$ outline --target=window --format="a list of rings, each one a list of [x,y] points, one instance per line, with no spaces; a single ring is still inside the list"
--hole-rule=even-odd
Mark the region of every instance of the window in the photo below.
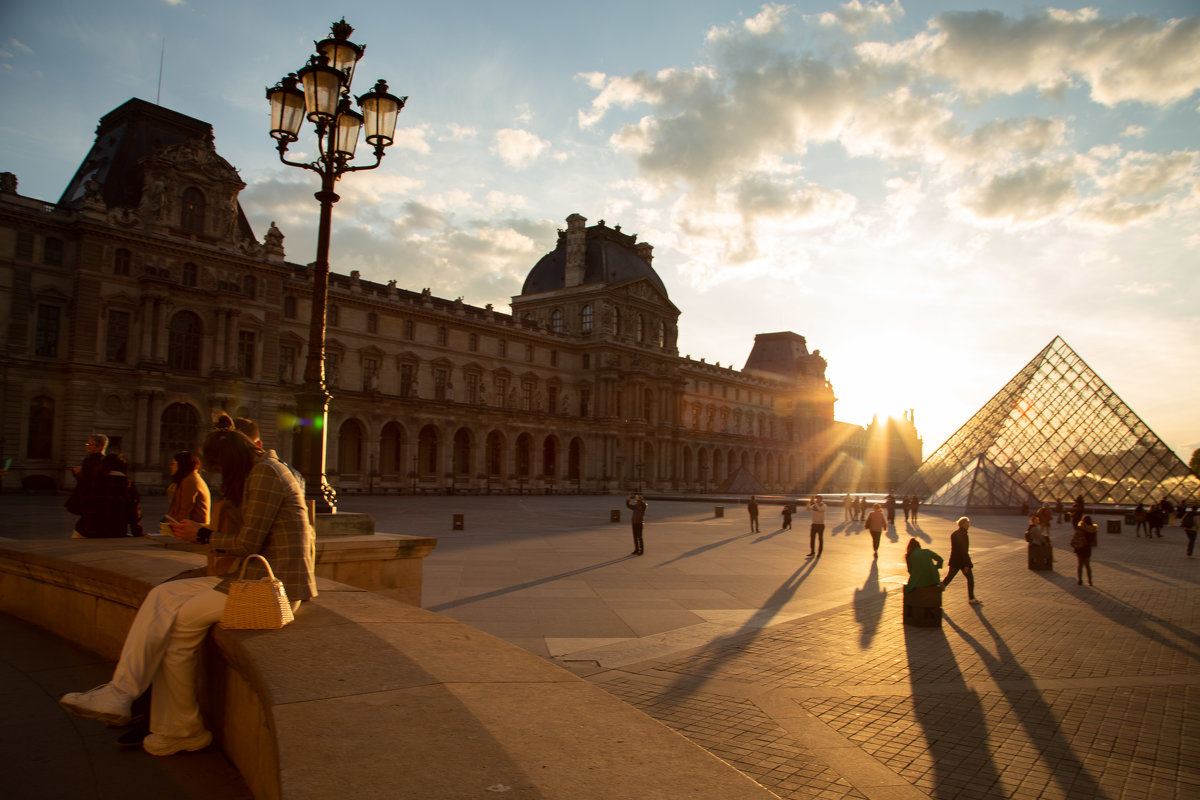
[[[60,331],[60,321],[61,309],[57,306],[46,304],[39,304],[37,308],[34,355],[42,357],[56,357],[58,353],[58,343]]]
[[[503,408],[507,407],[508,379],[503,377],[497,377],[494,383],[497,398],[495,404],[498,407]]]
[[[506,357],[507,346],[506,345],[506,340],[502,339],[497,339],[497,355],[501,357]]]
[[[525,345],[525,362],[533,362],[533,349],[532,345]]]
[[[379,372],[377,359],[373,358],[364,358],[363,363],[363,386],[362,388],[364,392],[373,392],[379,390]]]
[[[201,436],[199,413],[190,405],[183,403],[173,403],[163,411],[160,424],[160,439],[163,451],[169,453],[185,450],[194,450]]]
[[[657,334],[657,344],[660,348],[665,346],[666,338],[666,328],[665,323],[660,321]]]
[[[447,346],[448,336],[447,329],[444,325],[437,328],[437,346]]]
[[[532,381],[522,381],[521,386],[521,409],[527,411],[533,409],[533,397],[534,385]]]
[[[406,363],[400,365],[400,396],[404,398],[416,397],[415,388],[415,365]]]
[[[63,259],[63,241],[56,237],[48,237],[44,240],[43,247],[43,263],[49,266],[61,266]]]
[[[380,471],[385,474],[400,474],[402,469],[402,456],[404,449],[404,433],[402,428],[394,421],[386,424],[382,432],[380,446]]]
[[[582,369],[586,370],[590,369],[590,354],[583,354],[581,357],[581,365]]]
[[[248,275],[243,277],[242,288],[243,294],[249,299],[253,300],[257,299],[257,280],[255,276]]]
[[[35,238],[33,232],[28,230],[20,230],[17,235],[16,248],[16,258],[26,261],[30,261],[33,259]]]
[[[26,457],[32,459],[48,459],[52,457],[52,451],[55,403],[52,398],[45,396],[37,396],[31,401],[28,419],[27,444]]]
[[[479,402],[478,390],[479,388],[479,375],[475,373],[469,373],[465,375],[466,385],[466,403],[475,404]]]
[[[296,351],[294,347],[289,345],[282,345],[280,348],[279,371],[279,382],[282,384],[290,384],[294,382],[295,376],[295,367]]]
[[[340,361],[338,353],[326,352],[325,359],[325,378],[327,387],[334,387],[338,385]]]
[[[335,326],[339,325],[340,314],[339,307],[335,305],[327,305],[326,317],[327,325],[331,326]]]
[[[198,188],[190,187],[183,192],[182,199],[180,226],[184,232],[199,235],[204,234],[204,222],[206,202],[204,195]]]
[[[448,399],[447,392],[447,386],[449,381],[448,374],[448,370],[444,368],[438,368],[434,370],[434,398],[439,401],[444,401]]]
[[[107,318],[106,343],[106,361],[110,363],[125,363],[127,359],[131,317],[128,311],[109,310]]]
[[[403,325],[403,335],[406,340],[413,340],[415,337],[415,323],[409,319],[405,319]]]
[[[580,399],[580,416],[585,418],[590,416],[590,389],[581,389],[579,393]]]
[[[589,334],[592,332],[594,323],[594,310],[591,304],[583,306],[581,317],[581,332],[584,334]]]
[[[243,330],[238,332],[237,351],[237,371],[240,376],[249,378],[254,377],[256,342],[256,332]]]
[[[478,352],[478,334],[474,333],[470,333],[468,341],[468,348],[470,352]]]
[[[558,352],[555,350],[551,350],[549,355],[550,365],[556,367],[558,364]]]
[[[196,264],[191,262],[185,262],[182,268],[181,282],[184,287],[193,288],[197,286],[198,280],[198,269]]]
[[[563,312],[559,309],[555,309],[551,315],[551,331],[555,333],[563,333],[564,328],[563,319]]]
[[[369,312],[367,315],[366,324],[366,329],[369,334],[376,334],[378,331],[378,318],[377,314],[373,312]]]
[[[296,299],[293,295],[284,296],[283,312],[285,319],[295,319],[297,315]]]
[[[126,276],[130,275],[131,269],[131,253],[128,249],[122,248],[118,248],[114,254],[113,272],[115,275]]]
[[[202,326],[199,317],[192,312],[186,311],[176,314],[171,320],[168,337],[168,365],[172,370],[197,373],[200,367],[201,341]]]

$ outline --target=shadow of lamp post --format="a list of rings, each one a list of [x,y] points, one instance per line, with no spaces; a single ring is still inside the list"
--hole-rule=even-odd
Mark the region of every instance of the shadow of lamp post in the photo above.
[[[271,110],[271,135],[276,141],[281,163],[318,173],[322,188],[314,195],[320,204],[316,260],[313,265],[313,289],[310,331],[303,386],[297,397],[299,437],[295,459],[306,481],[308,500],[315,501],[318,513],[336,513],[336,494],[325,478],[326,430],[329,400],[324,371],[326,314],[332,205],[340,198],[334,191],[335,183],[346,173],[379,167],[386,147],[392,144],[398,116],[407,98],[389,95],[387,85],[381,78],[370,92],[356,98],[362,114],[351,108],[350,89],[354,68],[366,48],[348,41],[354,29],[342,20],[331,25],[331,37],[314,43],[317,51],[303,68],[282,78],[277,85],[266,90]],[[318,155],[312,162],[291,161],[285,156],[290,144],[297,141],[305,118],[315,126]],[[374,164],[351,165],[358,139],[364,127],[366,143],[374,148]]]

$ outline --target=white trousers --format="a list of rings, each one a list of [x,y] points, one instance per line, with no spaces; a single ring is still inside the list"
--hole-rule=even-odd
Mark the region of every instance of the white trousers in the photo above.
[[[213,589],[221,580],[216,577],[202,577],[167,582],[152,589],[143,602],[128,633],[111,683],[132,700],[153,685],[150,721],[150,731],[170,737],[188,737],[198,735],[204,728],[196,697],[196,668],[200,647],[209,629],[222,615],[228,596]]]

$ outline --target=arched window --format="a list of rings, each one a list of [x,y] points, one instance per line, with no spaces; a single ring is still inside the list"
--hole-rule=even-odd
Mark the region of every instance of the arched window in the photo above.
[[[169,456],[180,451],[196,451],[200,440],[200,415],[191,405],[183,403],[175,403],[166,407],[161,415],[160,432],[161,452]]]
[[[175,315],[170,322],[168,341],[168,366],[174,371],[198,373],[200,367],[202,327],[199,317],[194,312],[184,311]]]
[[[559,309],[554,309],[551,315],[551,331],[555,333],[562,333],[564,328],[563,319],[563,312]]]
[[[581,315],[581,332],[584,334],[589,334],[592,332],[594,323],[594,311],[593,306],[589,304],[583,307]]]
[[[183,192],[182,200],[180,226],[182,230],[188,233],[200,235],[204,234],[204,222],[206,201],[203,193],[197,187],[190,187]]]
[[[47,459],[52,458],[55,402],[52,397],[44,396],[33,397],[29,408],[26,457],[30,459]]]
[[[386,424],[382,430],[380,446],[380,471],[384,474],[402,474],[402,461],[405,444],[404,429],[397,423],[393,421]]]
[[[453,450],[453,473],[457,476],[469,476],[472,457],[471,436],[469,431],[465,428],[460,428],[455,434]]]
[[[357,419],[348,419],[340,426],[338,436],[338,471],[342,474],[354,474],[362,472],[363,438],[363,426]]]

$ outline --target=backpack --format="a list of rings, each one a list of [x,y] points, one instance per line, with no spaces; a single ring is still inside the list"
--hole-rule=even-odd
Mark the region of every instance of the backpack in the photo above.
[[[1081,528],[1076,528],[1075,532],[1070,541],[1070,547],[1077,550],[1086,547],[1088,543],[1087,536]]]

